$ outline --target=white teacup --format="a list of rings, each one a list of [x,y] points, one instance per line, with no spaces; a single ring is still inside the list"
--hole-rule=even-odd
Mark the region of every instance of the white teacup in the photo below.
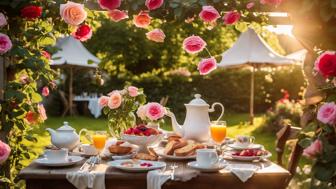
[[[214,167],[218,164],[219,160],[219,158],[216,149],[199,149],[197,150],[196,151],[196,161],[198,166],[200,167],[209,168]]]
[[[81,151],[86,155],[95,155],[99,152],[97,150],[93,145],[89,144],[82,144],[80,147],[80,151]]]
[[[64,162],[68,160],[68,149],[62,148],[63,149],[53,150],[45,150],[44,155],[47,160],[48,158],[48,161],[53,162]]]
[[[237,137],[236,135],[236,144],[241,147],[247,147],[252,144],[254,143],[255,139],[255,137],[251,136],[238,135]]]

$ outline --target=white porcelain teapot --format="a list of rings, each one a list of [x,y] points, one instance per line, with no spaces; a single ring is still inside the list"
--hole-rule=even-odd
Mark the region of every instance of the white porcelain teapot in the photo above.
[[[214,107],[217,105],[221,107],[222,111],[218,119],[216,120],[220,120],[224,113],[224,107],[221,103],[217,102],[213,103],[209,110],[210,105],[208,104],[202,99],[200,94],[196,94],[194,99],[189,102],[189,104],[185,104],[186,110],[186,117],[183,125],[179,125],[176,120],[175,115],[171,112],[167,112],[167,116],[171,117],[173,129],[174,132],[179,135],[185,139],[192,139],[201,142],[207,142],[210,138],[210,134],[209,130],[210,124],[209,112],[213,112],[215,111]]]
[[[49,128],[45,129],[50,133],[51,137],[51,143],[55,146],[59,148],[66,148],[70,150],[74,149],[80,142],[80,140],[79,136],[76,132],[75,129],[70,126],[69,126],[68,122],[64,122],[64,125],[59,128],[56,130]]]

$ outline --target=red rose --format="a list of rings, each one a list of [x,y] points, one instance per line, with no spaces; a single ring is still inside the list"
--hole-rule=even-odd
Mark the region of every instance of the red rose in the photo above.
[[[84,24],[80,26],[79,26],[75,32],[73,33],[72,34],[73,37],[81,41],[85,41],[91,38],[92,34],[92,30],[89,25]]]
[[[318,57],[315,63],[315,68],[319,73],[325,77],[336,76],[336,56],[335,52],[334,52],[329,51],[325,52]]]
[[[38,6],[31,5],[27,6],[21,9],[21,16],[24,18],[31,20],[41,17],[42,13],[42,7]]]
[[[42,52],[41,50],[41,55],[47,59],[50,60],[51,58],[51,57],[50,53],[44,50]]]

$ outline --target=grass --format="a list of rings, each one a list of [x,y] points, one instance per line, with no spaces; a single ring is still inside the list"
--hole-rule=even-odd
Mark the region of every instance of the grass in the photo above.
[[[77,134],[82,128],[86,128],[90,130],[106,130],[106,125],[107,121],[104,119],[96,119],[88,117],[80,116],[76,116],[72,117],[49,117],[47,121],[40,127],[34,130],[35,135],[38,139],[38,143],[25,142],[31,147],[40,155],[43,151],[44,147],[50,144],[50,136],[45,129],[50,128],[56,129],[61,126],[62,126],[64,121],[68,121],[71,126],[77,130]],[[255,125],[248,125],[247,122],[249,118],[248,114],[226,114],[224,118],[227,122],[228,126],[228,137],[234,137],[237,135],[252,135],[256,137],[256,142],[264,145],[266,149],[270,151],[275,155],[275,135],[268,133],[262,133],[260,130],[260,126],[263,120],[264,120],[263,115],[257,115],[255,119]],[[170,126],[165,126],[164,129],[170,129]],[[27,160],[24,164],[28,164],[31,162]],[[272,160],[274,160],[276,156],[272,156]]]

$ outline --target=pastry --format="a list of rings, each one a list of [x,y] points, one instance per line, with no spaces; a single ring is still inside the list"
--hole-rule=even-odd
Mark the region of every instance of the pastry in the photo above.
[[[156,161],[158,160],[158,157],[150,154],[144,153],[140,153],[136,154],[134,158],[137,159],[145,160]]]
[[[172,140],[168,142],[164,150],[164,153],[167,155],[173,155],[175,150],[181,148],[182,148],[188,144],[185,140],[181,139],[177,140]]]

